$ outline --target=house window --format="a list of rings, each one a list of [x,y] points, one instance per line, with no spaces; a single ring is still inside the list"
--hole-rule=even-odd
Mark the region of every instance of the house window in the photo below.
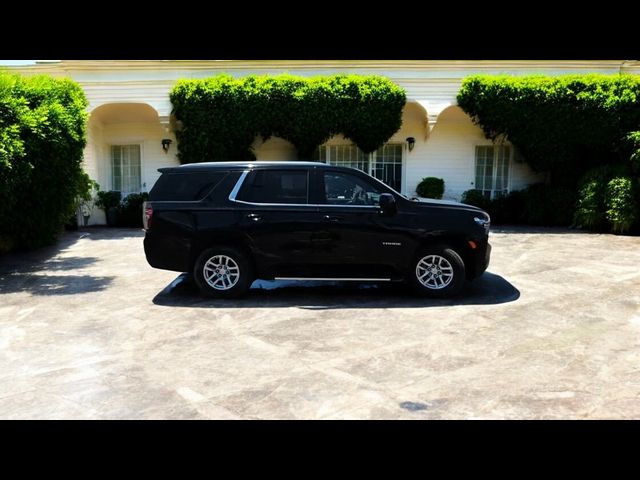
[[[398,191],[401,191],[402,167],[402,156],[403,144],[385,144],[376,151],[374,155],[374,165],[372,175]]]
[[[496,145],[494,146],[476,146],[475,181],[475,185],[476,189],[481,191],[487,199],[504,196],[508,193],[509,175],[509,169],[511,154],[511,147],[504,145]]]
[[[137,193],[141,191],[141,166],[140,145],[111,145],[111,152],[112,180],[112,189],[121,192],[123,197],[131,193]]]
[[[369,174],[382,181],[396,190],[400,192],[402,187],[403,145],[390,143],[384,145],[374,152],[370,154],[366,154],[355,145],[323,145],[317,148],[313,157],[314,160],[333,165],[350,167],[359,169]]]

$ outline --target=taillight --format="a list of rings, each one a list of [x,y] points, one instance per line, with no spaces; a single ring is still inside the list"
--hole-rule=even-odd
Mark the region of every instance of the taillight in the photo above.
[[[151,202],[146,202],[146,200],[143,204],[143,227],[146,231],[147,230],[151,227],[151,222],[153,214],[153,210]]]

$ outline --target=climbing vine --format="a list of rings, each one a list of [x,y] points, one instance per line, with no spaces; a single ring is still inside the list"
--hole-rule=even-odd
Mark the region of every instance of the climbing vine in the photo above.
[[[255,158],[251,145],[257,136],[262,136],[265,140],[273,136],[283,137],[296,147],[300,159],[310,158],[314,149],[334,135],[341,134],[350,139],[365,152],[372,152],[385,143],[401,126],[403,109],[406,99],[404,90],[385,77],[377,76],[347,75],[318,76],[309,78],[285,74],[273,76],[250,76],[236,79],[226,73],[209,78],[179,80],[170,93],[174,116],[181,125],[176,133],[178,141],[178,155],[181,163],[230,160],[250,160]]]

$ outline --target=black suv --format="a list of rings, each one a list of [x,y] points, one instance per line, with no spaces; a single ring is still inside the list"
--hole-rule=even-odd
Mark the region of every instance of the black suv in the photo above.
[[[156,268],[191,273],[196,284],[205,295],[216,297],[234,297],[245,293],[255,279],[298,279],[408,282],[417,292],[430,296],[449,296],[459,293],[465,282],[482,274],[488,266],[491,248],[488,242],[490,218],[485,212],[472,206],[446,201],[417,201],[409,199],[378,180],[359,170],[313,162],[213,162],[158,169],[162,174],[150,193],[143,212],[145,230],[144,249],[149,264]]]

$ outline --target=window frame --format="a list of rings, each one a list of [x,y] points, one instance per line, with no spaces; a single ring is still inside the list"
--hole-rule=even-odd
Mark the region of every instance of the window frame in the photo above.
[[[512,170],[514,154],[514,146],[510,144],[504,144],[496,145],[492,144],[490,145],[476,145],[474,153],[474,178],[473,183],[475,189],[481,191],[485,196],[485,192],[489,192],[489,199],[494,200],[492,199],[499,198],[495,195],[499,192],[508,195],[511,191],[511,186]],[[478,153],[480,148],[493,148],[492,162],[491,183],[492,187],[491,189],[479,188],[477,180],[478,158],[479,160]],[[499,190],[495,188],[498,170],[499,148],[509,148],[509,153],[506,165],[507,165],[507,173],[503,188]]]
[[[402,194],[398,192],[375,177],[369,177],[361,171],[356,169],[352,172],[345,172],[337,168],[317,168],[313,167],[307,169],[308,189],[308,204],[276,203],[262,203],[250,202],[238,199],[237,196],[250,173],[259,169],[244,169],[227,197],[230,202],[259,207],[308,207],[315,210],[326,207],[331,208],[342,208],[371,209],[380,210],[379,205],[340,205],[320,203],[320,199],[324,196],[324,172],[332,171],[342,173],[348,173],[360,178],[364,181],[377,183],[383,193],[388,193],[393,195],[397,198],[404,198]],[[302,168],[283,168],[283,170],[305,170]]]
[[[147,185],[143,180],[144,165],[143,160],[144,157],[143,152],[143,143],[137,142],[118,142],[116,143],[110,143],[108,151],[109,159],[109,180],[112,191],[119,191],[123,198],[130,194],[143,192],[143,185]],[[115,186],[113,158],[113,147],[126,147],[128,146],[138,146],[140,154],[140,175],[139,188],[137,191],[125,192],[122,190],[116,190]],[[122,156],[120,162],[121,170],[122,168]],[[121,188],[122,186],[122,174],[121,176]]]

